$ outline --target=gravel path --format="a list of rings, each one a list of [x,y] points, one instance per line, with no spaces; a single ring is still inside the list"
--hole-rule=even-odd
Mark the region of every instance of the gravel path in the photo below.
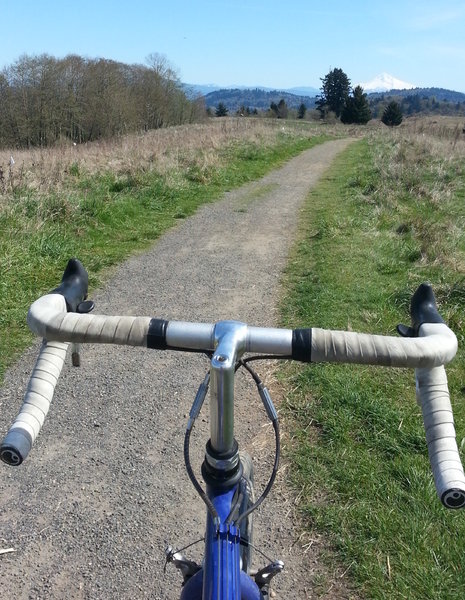
[[[0,555],[0,599],[178,599],[181,578],[171,565],[164,574],[164,548],[168,543],[180,547],[202,536],[205,513],[184,472],[182,449],[186,418],[192,399],[208,365],[205,357],[118,347],[85,347],[82,352],[82,369],[66,367],[45,425],[28,460],[19,468],[0,467],[0,550],[15,550]],[[206,206],[163,236],[150,251],[131,259],[117,269],[107,287],[96,296],[97,313],[153,315],[169,319],[212,321],[228,317],[259,325],[274,325],[278,287],[302,202],[312,186],[349,141],[340,139],[308,150],[264,178],[226,195],[219,203]],[[294,526],[292,497],[281,473],[275,491],[255,518],[255,543],[270,556],[284,560],[287,569],[276,580],[275,591],[278,598],[308,598],[315,575],[322,577],[313,546],[306,554]],[[238,381],[237,438],[253,455],[259,485],[268,477],[274,439],[249,381],[242,375]],[[0,393],[0,432],[5,432],[17,411],[38,348],[34,346],[7,374]],[[196,466],[200,464],[207,429],[208,407],[193,435]],[[348,598],[340,582],[324,598]],[[188,555],[199,559],[201,549],[197,545]],[[257,568],[266,562],[256,555]],[[272,371],[266,363],[258,372]]]

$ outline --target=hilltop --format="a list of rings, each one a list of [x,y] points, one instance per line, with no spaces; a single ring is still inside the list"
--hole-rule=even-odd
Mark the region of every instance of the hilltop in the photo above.
[[[377,118],[381,116],[386,104],[392,100],[396,101],[400,104],[402,111],[405,116],[410,116],[415,114],[432,115],[442,115],[461,116],[465,115],[465,94],[460,92],[439,88],[419,88],[404,90],[392,90],[388,92],[376,92],[368,95],[368,100],[373,117]]]
[[[374,117],[378,117],[384,108],[387,102],[394,99],[400,103],[404,114],[449,114],[460,115],[465,114],[465,94],[447,89],[431,87],[432,88],[415,88],[373,92],[366,94]],[[221,103],[225,105],[230,113],[234,113],[242,108],[260,111],[267,111],[272,103],[278,104],[283,99],[289,109],[298,109],[301,104],[305,105],[307,109],[314,109],[319,90],[315,90],[314,96],[294,94],[287,90],[268,90],[260,88],[248,89],[237,88],[233,89],[221,89],[210,92],[203,96],[207,108],[214,109]]]
[[[252,89],[223,89],[207,93],[204,97],[207,108],[216,108],[221,101],[227,107],[230,112],[235,112],[242,107],[261,111],[269,109],[271,103],[279,103],[283,98],[289,108],[294,109],[298,109],[301,104],[305,104],[306,108],[313,108],[315,105],[315,97],[297,95],[287,91],[272,90],[270,91],[258,88]]]
[[[404,98],[412,96],[418,96],[422,98],[434,98],[438,101],[455,102],[465,102],[465,93],[455,91],[442,88],[430,87],[428,88],[400,89],[393,89],[389,91],[373,92],[368,95],[369,99],[374,100],[388,96],[396,96],[400,98]]]

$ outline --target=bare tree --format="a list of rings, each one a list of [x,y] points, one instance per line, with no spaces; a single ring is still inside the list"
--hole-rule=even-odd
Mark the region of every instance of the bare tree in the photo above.
[[[191,121],[205,114],[200,102],[188,100],[175,70],[164,56],[154,53],[147,58],[148,65],[129,65],[106,59],[87,59],[74,55],[59,60],[48,55],[32,56],[24,55],[0,73],[0,144],[25,147],[50,145],[63,138],[79,142],[117,135],[130,131],[157,128]]]

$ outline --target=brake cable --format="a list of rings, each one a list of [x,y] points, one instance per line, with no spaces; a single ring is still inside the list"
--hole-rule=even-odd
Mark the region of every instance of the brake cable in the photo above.
[[[266,355],[248,357],[239,361],[236,366],[236,371],[241,367],[245,368],[252,377],[255,383],[266,412],[269,418],[272,423],[275,435],[275,455],[273,467],[270,478],[261,495],[255,503],[235,519],[236,525],[259,507],[263,502],[269,493],[274,483],[277,473],[279,465],[280,447],[280,436],[277,412],[274,406],[269,393],[259,376],[252,367],[247,364],[249,361],[262,359],[277,358]],[[213,504],[200,484],[192,468],[190,457],[190,439],[193,427],[202,407],[207,394],[210,378],[210,373],[208,372],[205,377],[198,390],[191,409],[185,435],[184,446],[184,460],[188,476],[195,489],[205,504],[212,518],[215,525],[219,528],[219,516]]]
[[[239,361],[239,367],[245,368],[253,378],[267,414],[273,426],[275,437],[275,457],[272,472],[270,478],[261,495],[255,503],[236,518],[235,522],[236,526],[245,518],[258,508],[263,502],[268,495],[274,483],[279,466],[280,450],[280,433],[277,413],[268,390],[264,385],[258,374],[247,363],[252,360],[256,360],[268,357],[262,356],[257,357],[252,357]]]

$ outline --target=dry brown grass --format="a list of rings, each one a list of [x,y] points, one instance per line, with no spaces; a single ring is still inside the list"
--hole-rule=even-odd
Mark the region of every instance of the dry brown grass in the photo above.
[[[316,125],[289,123],[275,120],[232,118],[212,119],[206,123],[174,127],[79,145],[68,143],[52,148],[24,150],[0,150],[0,167],[3,173],[3,185],[0,177],[0,194],[19,188],[33,190],[39,193],[46,193],[60,187],[71,172],[91,174],[104,171],[111,171],[117,176],[123,174],[127,175],[140,171],[155,170],[161,174],[195,165],[202,169],[217,164],[218,150],[235,141],[243,141],[268,145],[276,139],[277,133],[316,135],[330,132]],[[9,165],[11,155],[14,159],[14,166]]]
[[[464,233],[462,210],[464,194],[465,160],[465,136],[459,119],[451,117],[425,117],[408,120],[400,127],[376,132],[372,140],[372,154],[374,161],[374,176],[369,186],[371,191],[367,198],[376,205],[380,220],[396,219],[399,225],[413,239],[412,246],[420,256],[418,264],[425,268],[436,265],[462,276],[465,271],[465,259],[463,251]]]
[[[386,143],[377,147],[380,155],[377,159],[377,165],[381,172],[388,170],[398,170],[396,179],[404,181],[410,179],[416,184],[418,192],[421,196],[421,186],[426,174],[430,175],[439,187],[441,198],[444,193],[449,194],[454,187],[453,177],[450,170],[459,169],[465,156],[465,133],[461,132],[465,122],[456,117],[417,117],[408,119],[398,128],[384,128],[373,133],[377,137],[381,134]]]
[[[442,140],[461,149],[465,153],[465,117],[432,115],[434,116],[430,116],[412,117],[405,119],[400,129],[413,135],[438,140]]]

